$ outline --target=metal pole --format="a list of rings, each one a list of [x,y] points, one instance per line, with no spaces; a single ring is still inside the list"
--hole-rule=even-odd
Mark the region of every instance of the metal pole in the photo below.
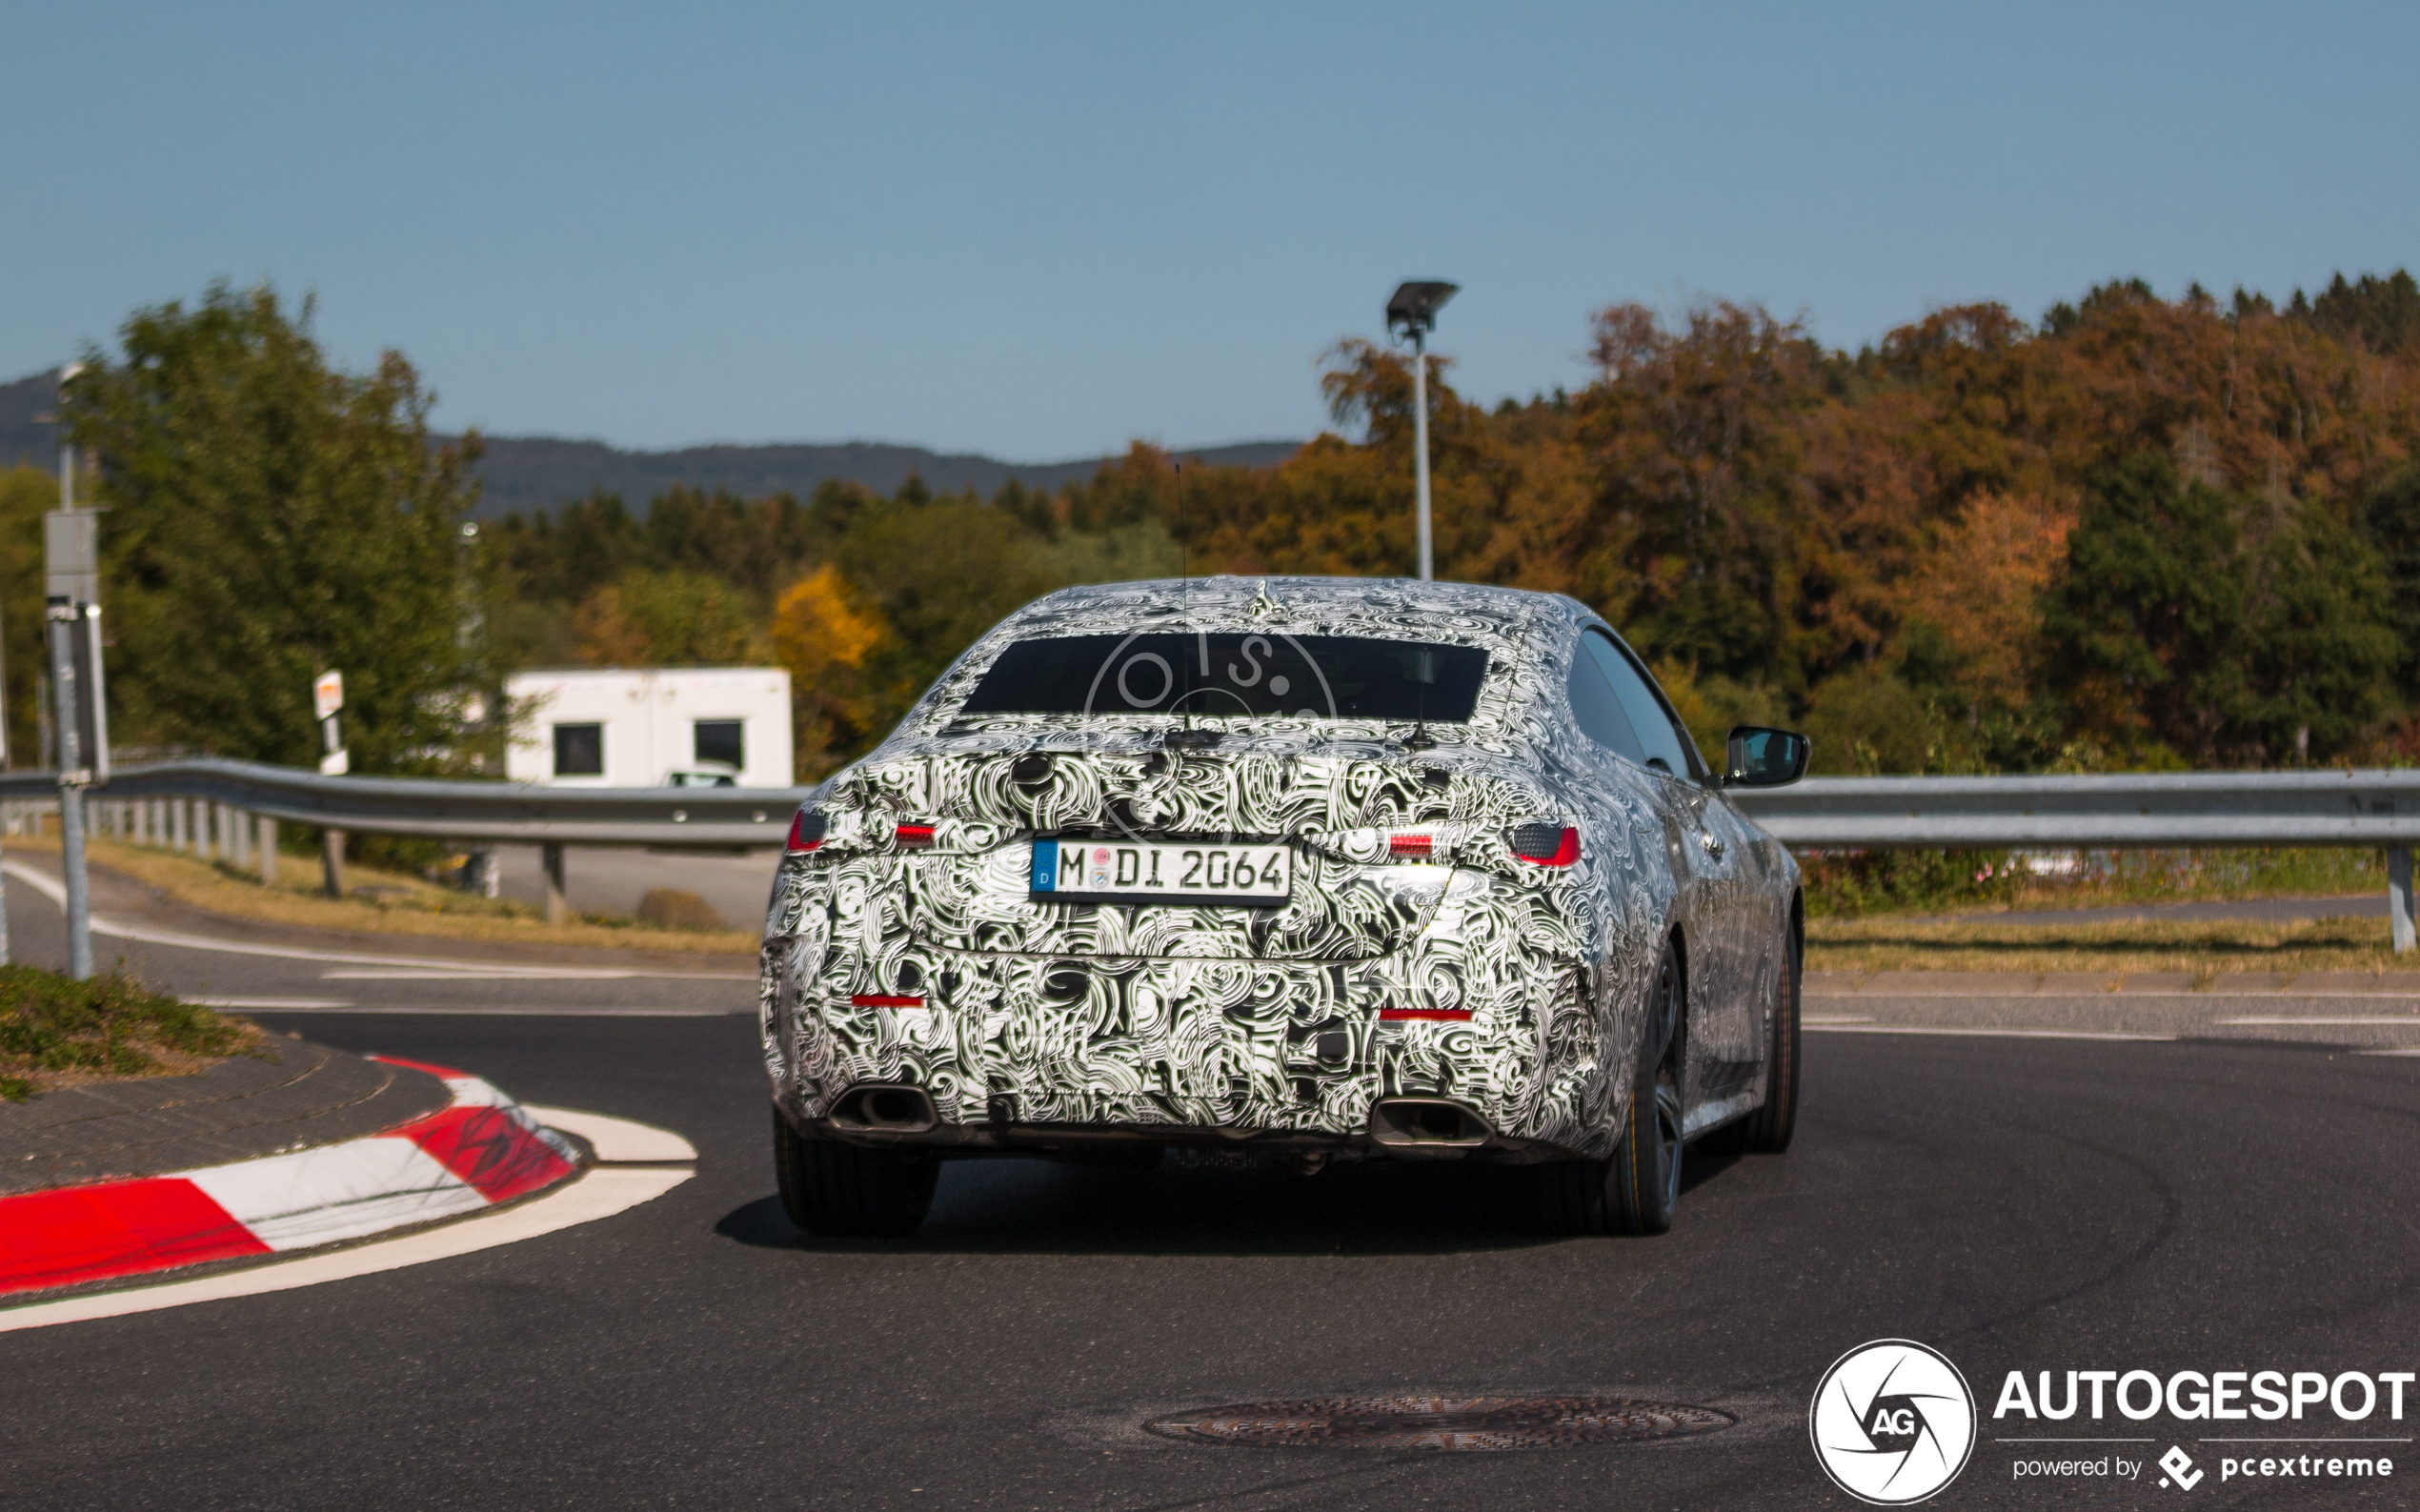
[[[2416,938],[2412,880],[2412,852],[2408,848],[2388,850],[2388,865],[2392,948],[2398,955],[2415,950]]]
[[[1424,334],[1416,325],[1413,330],[1415,352],[1414,373],[1415,384],[1417,528],[1418,534],[1418,577],[1423,581],[1433,580],[1433,563],[1427,407],[1425,396]]]
[[[546,920],[553,925],[567,921],[569,914],[565,894],[564,874],[564,848],[560,843],[547,842],[541,848]]]
[[[259,816],[255,819],[259,880],[266,886],[273,886],[277,878],[277,825],[274,819],[266,816]]]
[[[326,828],[323,832],[323,892],[332,898],[341,898],[345,896],[343,873],[343,850],[345,837],[343,832]]]
[[[59,599],[48,606],[48,630],[52,664],[52,682],[57,697],[56,724],[60,756],[59,780],[63,877],[65,885],[68,942],[68,976],[81,979],[92,976],[88,871],[86,862],[82,795],[87,775],[82,769],[77,704],[78,693],[71,636],[80,617],[71,602]]]

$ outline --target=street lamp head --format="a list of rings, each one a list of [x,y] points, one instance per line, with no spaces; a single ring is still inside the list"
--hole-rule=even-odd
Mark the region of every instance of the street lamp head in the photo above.
[[[1423,333],[1434,329],[1436,313],[1459,290],[1459,285],[1450,282],[1415,280],[1402,283],[1389,299],[1386,309],[1387,327],[1390,333]]]
[[[78,360],[65,365],[60,371],[57,382],[62,388],[84,371],[85,365]]]

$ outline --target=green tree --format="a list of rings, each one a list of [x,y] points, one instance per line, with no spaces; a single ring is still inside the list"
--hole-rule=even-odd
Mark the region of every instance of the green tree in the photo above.
[[[2372,493],[2366,504],[2364,521],[2371,543],[2381,555],[2387,579],[2389,626],[2399,647],[2394,679],[2397,691],[2406,705],[2420,705],[2420,468],[2407,468]]]
[[[764,619],[746,595],[722,577],[696,571],[637,569],[587,595],[573,616],[580,659],[593,665],[639,667],[759,664],[771,656]]]
[[[867,727],[882,735],[967,646],[1006,615],[1052,587],[1029,554],[1028,538],[1018,519],[983,505],[958,498],[921,503],[897,501],[870,507],[858,515],[837,549],[835,564],[865,605],[877,612],[887,633],[866,660],[866,681],[877,696]]]
[[[2322,505],[2304,502],[2264,540],[2249,566],[2251,591],[2244,635],[2256,700],[2246,735],[2271,763],[2329,758],[2352,746],[2365,731],[2388,712],[2400,647],[2390,622],[2388,570],[2376,549]]]
[[[2247,593],[2232,512],[2226,496],[2203,484],[2186,485],[2166,455],[2136,453],[2096,475],[2068,545],[2067,577],[2048,595],[2044,622],[2054,675],[2089,732],[2121,740],[2142,732],[2196,760],[2213,760],[2252,706],[2241,638]]]
[[[479,558],[459,532],[476,495],[465,469],[478,453],[475,434],[459,448],[430,445],[427,393],[403,356],[390,350],[366,376],[333,370],[310,334],[311,300],[292,319],[267,286],[241,292],[220,283],[191,310],[177,302],[137,311],[121,329],[122,360],[88,350],[88,371],[70,385],[62,407],[72,438],[99,462],[105,596],[114,638],[111,674],[119,742],[187,746],[228,756],[297,764],[313,761],[319,750],[310,689],[317,673],[341,668],[347,681],[346,735],[356,771],[399,772],[443,769],[470,753],[466,707],[493,685],[477,621]]]
[[[0,473],[0,647],[6,648],[0,671],[5,673],[5,696],[10,765],[30,768],[40,764],[37,672],[45,665],[42,514],[58,507],[60,487],[54,474],[22,463]]]

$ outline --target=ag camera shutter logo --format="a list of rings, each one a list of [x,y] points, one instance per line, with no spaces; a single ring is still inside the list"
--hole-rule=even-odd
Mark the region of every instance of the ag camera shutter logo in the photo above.
[[[1836,1360],[1819,1383],[1809,1412],[1810,1436],[1817,1459],[1835,1484],[1857,1499],[1877,1505],[1905,1505],[1923,1502],[1947,1486],[1965,1468],[1979,1435],[1975,1400],[1962,1374],[1946,1358],[1924,1344],[1905,1340],[1881,1340],[1864,1344]]]

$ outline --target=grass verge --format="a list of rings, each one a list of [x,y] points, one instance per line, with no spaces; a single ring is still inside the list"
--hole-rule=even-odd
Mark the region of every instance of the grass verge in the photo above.
[[[1809,914],[1839,917],[1933,911],[1985,912],[2291,897],[2340,897],[2384,892],[2386,885],[2384,852],[2367,848],[2208,849],[2128,851],[1801,851]]]
[[[755,954],[760,942],[755,932],[659,928],[619,916],[576,915],[565,924],[549,924],[535,904],[477,897],[437,885],[416,876],[350,864],[345,868],[349,896],[339,900],[323,895],[315,863],[282,856],[277,883],[263,886],[255,873],[167,851],[97,838],[89,842],[90,860],[159,890],[180,902],[232,917],[301,927],[443,938],[704,954]],[[55,837],[10,838],[10,848],[58,854]]]
[[[78,980],[29,965],[0,965],[0,1100],[17,1101],[59,1086],[136,1077],[190,1074],[256,1045],[260,1032],[248,1021],[178,1000],[117,973]]]
[[[2100,974],[2187,973],[2202,978],[2236,972],[2362,971],[2410,977],[2420,984],[2420,955],[2393,955],[2388,919],[2346,917],[2291,921],[2131,921],[2084,925],[2022,925],[1915,922],[1898,918],[1817,918],[1806,923],[1805,963],[1808,969],[1858,973],[1916,970]]]

